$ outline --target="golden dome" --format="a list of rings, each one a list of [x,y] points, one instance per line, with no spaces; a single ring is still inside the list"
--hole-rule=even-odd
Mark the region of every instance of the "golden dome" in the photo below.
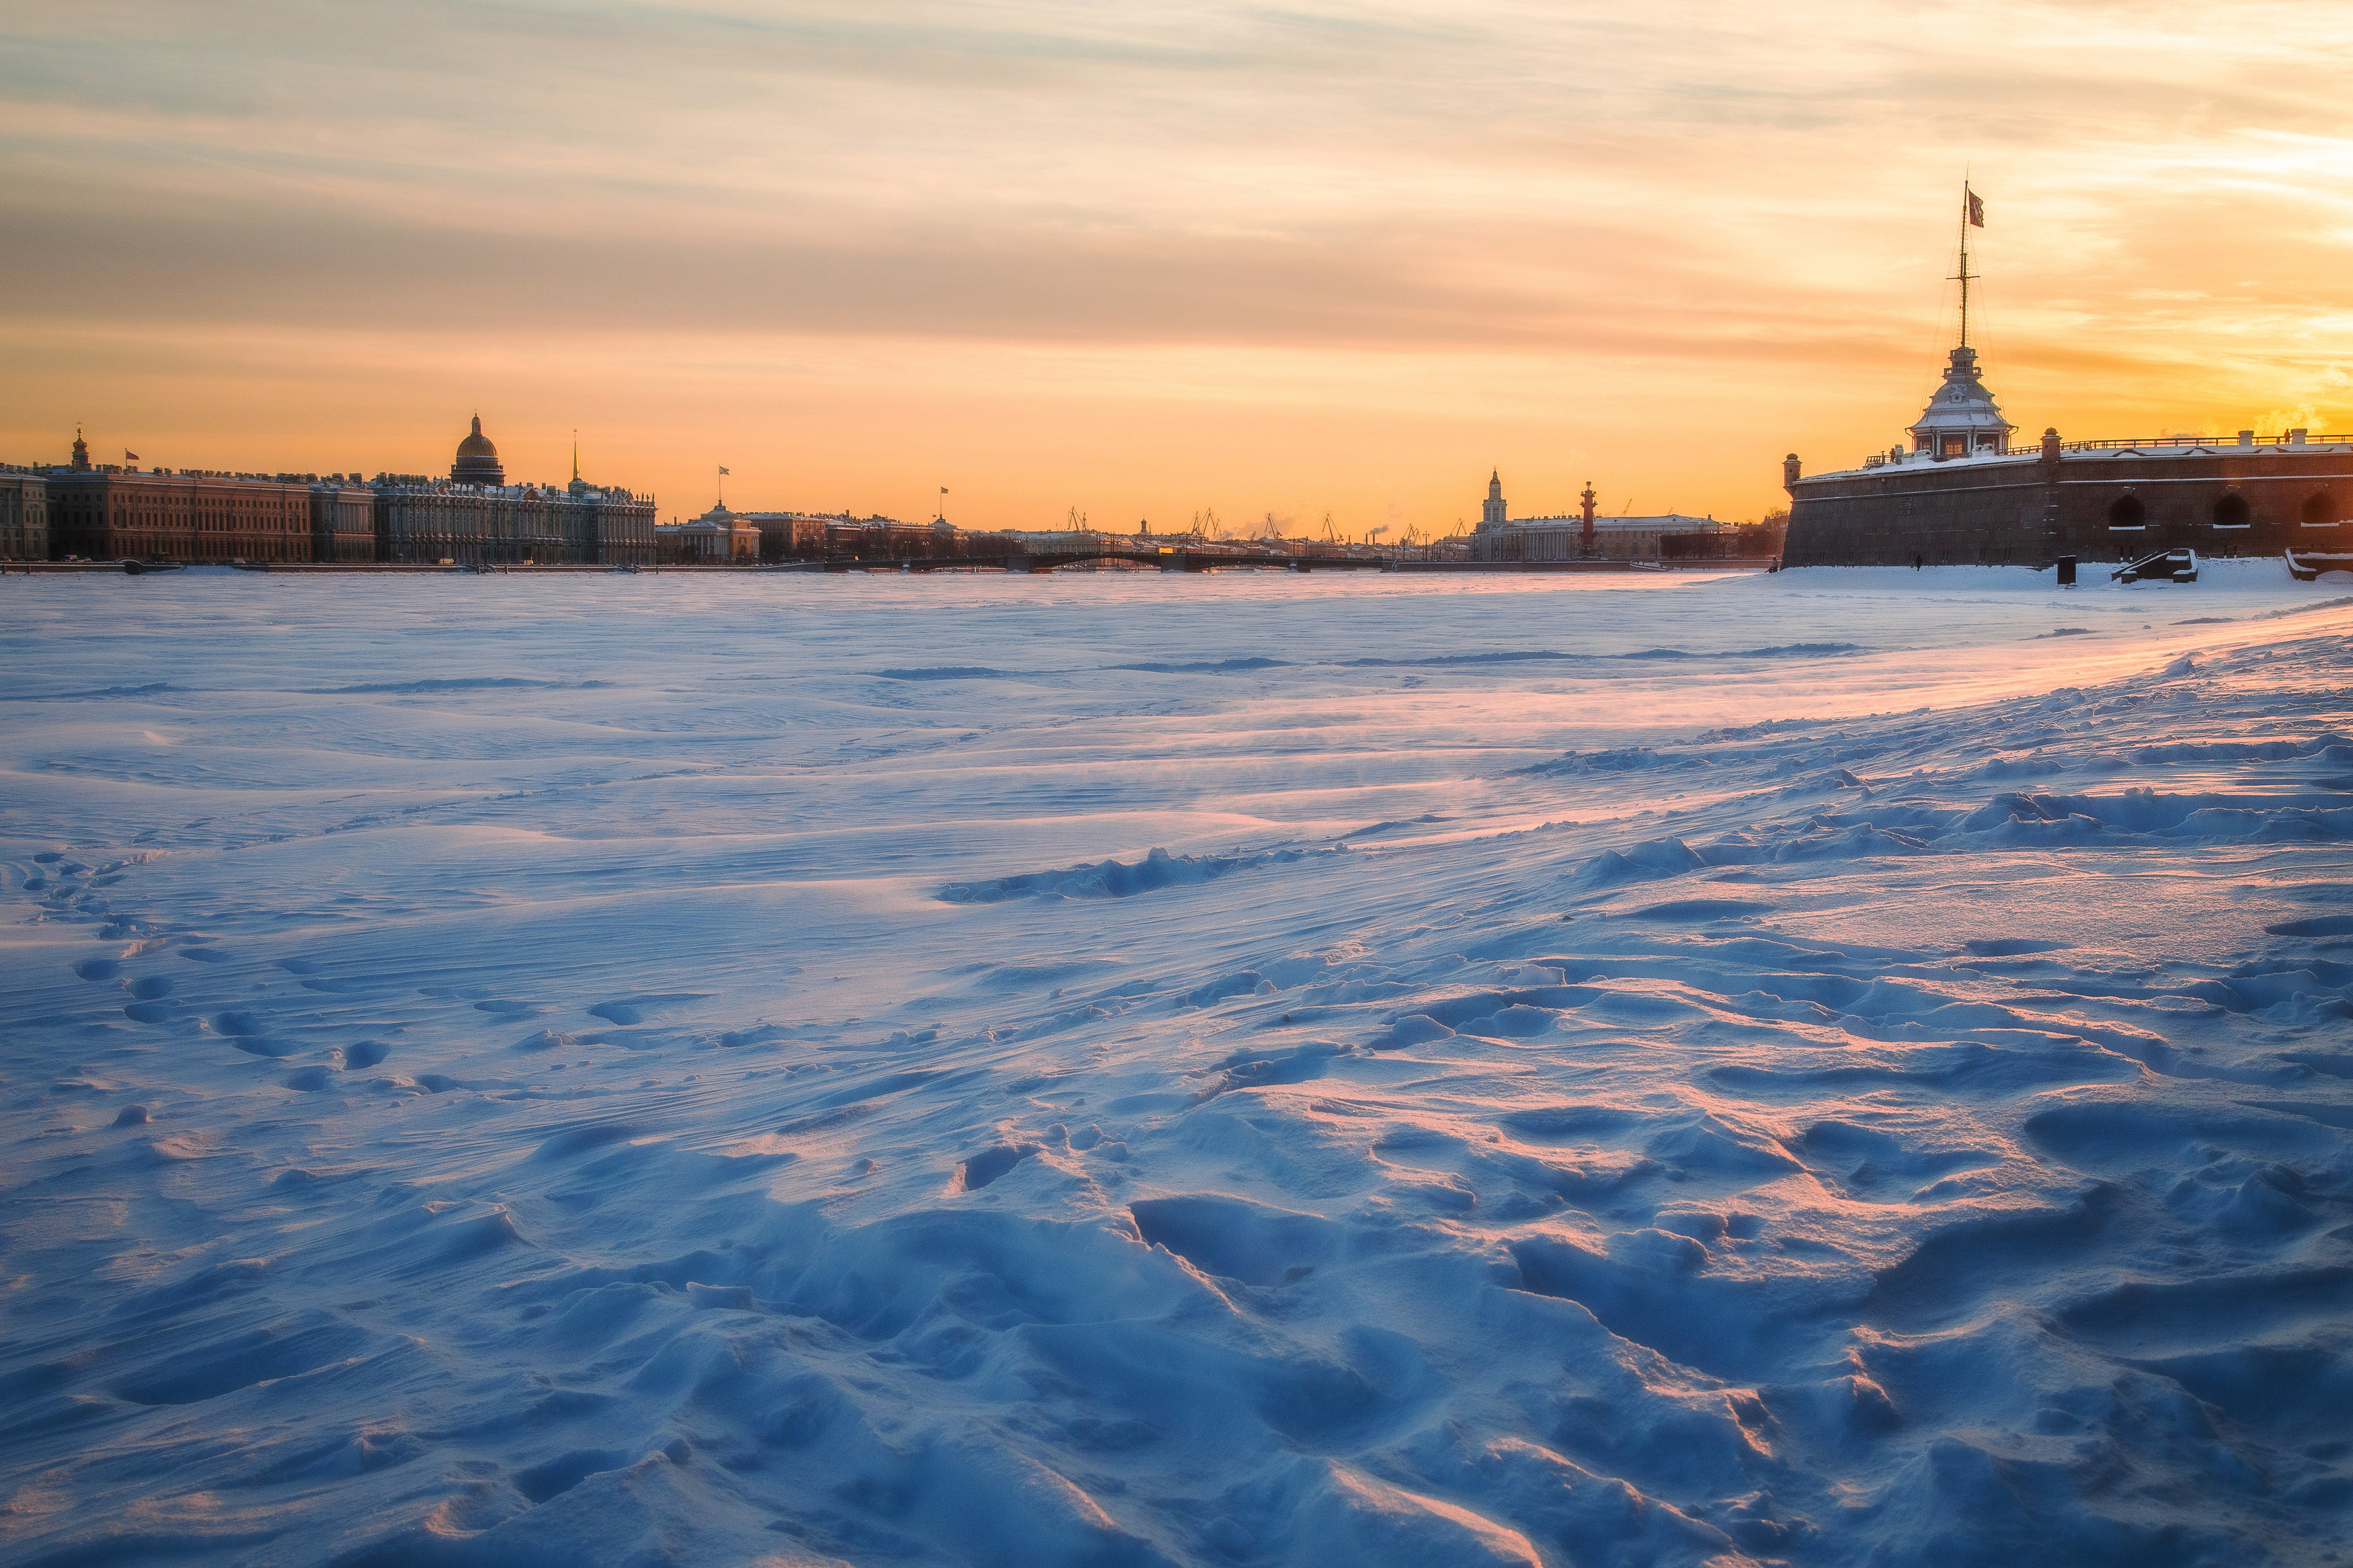
[[[496,446],[482,434],[480,417],[478,414],[472,420],[471,433],[459,443],[456,454],[457,458],[497,458]]]
[[[494,444],[482,435],[480,417],[478,414],[473,419],[471,434],[459,442],[449,477],[455,482],[496,488],[505,485],[505,477]]]

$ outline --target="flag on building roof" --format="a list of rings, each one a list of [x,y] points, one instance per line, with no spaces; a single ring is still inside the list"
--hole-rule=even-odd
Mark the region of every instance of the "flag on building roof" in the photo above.
[[[125,454],[125,460],[135,462],[140,460],[138,454],[126,449]]]
[[[1972,226],[1981,227],[1985,226],[1984,208],[1982,200],[1965,186],[1968,205],[1968,221]]]

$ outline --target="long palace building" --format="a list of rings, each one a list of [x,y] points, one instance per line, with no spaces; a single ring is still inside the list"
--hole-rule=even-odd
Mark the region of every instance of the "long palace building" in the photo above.
[[[1966,249],[1961,332],[1936,392],[1904,443],[1867,457],[1855,468],[1805,477],[1797,453],[1786,457],[1783,479],[1792,502],[1783,563],[1799,565],[2047,564],[2063,554],[2088,561],[2131,560],[2179,545],[2219,556],[2274,553],[2288,548],[2327,547],[2353,531],[2342,520],[2353,502],[2353,436],[2315,436],[2301,428],[2270,436],[2245,429],[2222,438],[2189,435],[2067,441],[2049,427],[2033,447],[2014,447],[2014,429],[1982,381],[1968,335]]]
[[[592,487],[575,474],[568,486],[511,484],[477,416],[445,480],[419,475],[256,474],[94,464],[79,432],[67,467],[0,467],[0,556],[17,559],[138,560],[174,563],[389,563],[643,564],[655,561],[655,499],[615,487]]]

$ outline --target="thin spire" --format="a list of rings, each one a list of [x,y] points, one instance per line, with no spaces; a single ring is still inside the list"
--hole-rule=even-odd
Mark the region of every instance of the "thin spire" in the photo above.
[[[572,479],[576,483],[580,479],[577,431],[575,426],[574,433],[575,439],[574,444],[573,465]]]
[[[1955,277],[1960,285],[1959,347],[1968,347],[1968,284],[1978,277],[1969,271],[1967,244],[1969,226],[1982,225],[1979,206],[1965,174],[1959,230],[1959,268]]]

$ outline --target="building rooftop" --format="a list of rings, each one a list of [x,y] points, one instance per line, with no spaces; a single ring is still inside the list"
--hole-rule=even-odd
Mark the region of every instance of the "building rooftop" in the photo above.
[[[2252,430],[2231,437],[2179,434],[2137,437],[2099,438],[2058,443],[2062,456],[2069,459],[2132,459],[2201,456],[2353,456],[2353,434],[2312,434],[2298,428],[2275,436],[2259,437]],[[2034,463],[2042,456],[2039,446],[2005,451],[1983,450],[1938,458],[1927,451],[1895,448],[1870,455],[1855,467],[1802,476],[1799,483],[1890,470]]]
[[[2006,444],[2006,437],[2014,430],[1980,379],[1974,349],[1965,344],[1952,349],[1940,387],[1932,396],[1922,416],[1909,430],[1921,450],[1937,449],[1939,441],[1945,437],[1964,437],[1966,445],[1978,447],[1990,438],[1997,447]]]

